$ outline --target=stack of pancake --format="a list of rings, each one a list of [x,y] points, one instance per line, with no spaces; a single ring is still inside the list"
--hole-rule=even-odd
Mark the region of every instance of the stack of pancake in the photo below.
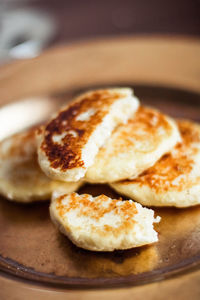
[[[158,241],[158,235],[152,224],[160,221],[159,217],[154,218],[154,210],[141,206],[166,206],[189,207],[200,203],[200,125],[186,120],[174,120],[153,108],[142,106],[130,88],[116,88],[112,89],[91,91],[81,95],[72,101],[58,112],[47,124],[7,138],[0,143],[0,193],[9,199],[20,202],[32,202],[51,198],[50,215],[52,220],[64,234],[68,236],[77,246],[90,250],[99,251],[112,251],[116,249],[126,249],[152,243]],[[129,200],[112,199],[103,194],[93,198],[90,194],[77,194],[76,191],[86,182],[98,184],[106,184]]]

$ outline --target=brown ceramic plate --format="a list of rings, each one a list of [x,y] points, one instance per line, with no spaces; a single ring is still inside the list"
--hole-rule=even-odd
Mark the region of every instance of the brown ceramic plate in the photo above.
[[[110,253],[99,253],[82,250],[74,245],[54,227],[49,218],[48,202],[23,205],[12,203],[2,198],[0,202],[0,233],[1,237],[0,248],[0,269],[2,273],[19,278],[46,285],[52,285],[71,288],[114,287],[121,285],[137,285],[167,278],[171,276],[190,271],[200,266],[200,206],[186,209],[164,208],[155,209],[156,214],[162,216],[162,221],[156,225],[156,229],[159,233],[159,242],[149,246],[123,251],[117,251]],[[122,85],[134,87],[135,93],[141,100],[143,104],[151,105],[158,108],[174,117],[191,119],[195,121],[200,121],[200,94],[186,90],[161,86],[142,84],[140,85],[126,82]],[[86,185],[79,192],[88,192],[94,195],[103,193],[112,197],[120,197],[105,185]],[[75,94],[87,89],[81,87],[75,90],[68,90],[50,99],[48,107],[55,109],[56,104],[62,103]],[[31,104],[27,109],[26,114],[31,114]],[[15,128],[15,118],[12,119],[11,127]],[[8,119],[10,119],[9,106],[6,112]],[[42,113],[41,118],[41,123],[47,115]],[[115,82],[112,86],[119,86],[121,83]],[[37,120],[32,117],[33,124]],[[61,99],[55,103],[55,98]],[[15,107],[20,106],[20,101]],[[94,88],[94,85],[87,88]],[[30,119],[27,125],[31,124]]]

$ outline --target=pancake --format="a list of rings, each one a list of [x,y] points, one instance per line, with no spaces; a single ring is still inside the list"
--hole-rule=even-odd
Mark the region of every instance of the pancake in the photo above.
[[[80,182],[65,183],[49,179],[42,171],[39,166],[37,158],[37,152],[36,129],[33,129],[26,132],[14,135],[0,142],[0,194],[9,199],[20,202],[30,202],[49,199],[51,196],[52,191],[57,190],[61,192],[64,191],[70,193],[77,190],[82,183]]]
[[[89,166],[93,164],[94,159],[99,149],[109,137],[116,126],[121,123],[125,123],[130,116],[137,110],[139,103],[138,99],[132,95],[132,90],[127,88],[115,88],[117,89],[97,90],[86,93],[80,96],[59,112],[57,116],[48,123],[40,137],[38,149],[39,163],[44,172],[51,178],[66,181],[77,181],[84,176]]]
[[[187,121],[183,120],[178,122],[179,129],[182,137],[182,143],[179,143],[170,153],[163,156],[157,163],[142,174],[138,178],[131,180],[126,180],[110,184],[111,187],[121,194],[125,195],[147,206],[164,206],[187,207],[200,204],[200,125]]]
[[[98,251],[112,251],[116,249],[126,249],[140,246],[152,243],[158,241],[157,233],[153,227],[153,222],[159,222],[160,217],[154,218],[154,211],[150,209],[144,208],[139,204],[135,203],[131,200],[124,201],[120,200],[112,199],[104,195],[93,197],[87,194],[80,195],[73,193],[70,195],[59,195],[53,194],[52,201],[50,207],[50,215],[52,220],[63,234],[64,234],[75,244],[79,247],[89,250]]]
[[[93,165],[87,170],[85,180],[92,183],[104,183],[117,181],[128,178],[135,178],[145,170],[152,166],[160,159],[162,155],[170,151],[180,139],[179,131],[175,122],[170,118],[156,110],[151,108],[141,106],[138,110],[127,123],[117,127],[103,147],[101,148],[96,157]]]

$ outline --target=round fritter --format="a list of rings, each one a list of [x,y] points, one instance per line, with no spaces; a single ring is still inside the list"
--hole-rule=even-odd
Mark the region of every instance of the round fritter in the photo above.
[[[181,140],[178,128],[174,121],[170,118],[156,110],[151,108],[141,106],[130,120],[126,124],[118,126],[103,147],[101,148],[96,157],[94,163],[88,170],[84,179],[89,182],[100,183],[113,182],[128,178],[135,178],[145,170],[152,166],[160,159],[162,155],[168,152]]]
[[[92,164],[99,149],[110,135],[113,130],[118,124],[126,122],[129,117],[137,110],[139,103],[138,99],[132,95],[132,90],[127,88],[115,88],[117,89],[97,90],[86,93],[80,96],[59,112],[57,116],[50,121],[44,129],[40,136],[38,148],[39,162],[41,167],[46,174],[52,178],[64,181],[76,181],[83,177],[88,167]]]
[[[99,251],[112,251],[116,249],[126,249],[140,246],[152,243],[158,241],[157,233],[153,227],[153,222],[159,222],[160,218],[154,219],[154,211],[150,209],[144,208],[139,204],[135,203],[131,200],[124,201],[120,200],[112,199],[104,195],[93,197],[87,194],[80,195],[73,193],[70,195],[59,195],[53,194],[52,201],[50,207],[50,215],[52,220],[60,230],[64,234],[75,244],[80,247],[88,250]]]
[[[36,129],[35,129],[22,133],[16,134],[0,142],[0,194],[1,194],[11,200],[22,202],[29,202],[48,199],[51,197],[52,191],[57,190],[61,192],[64,191],[70,193],[77,190],[81,184],[80,182],[65,183],[52,180],[45,175],[40,168],[38,163],[37,154]]]
[[[182,143],[179,143],[170,153],[163,156],[157,163],[142,174],[138,178],[131,180],[126,180],[114,183],[110,185],[118,192],[134,199],[144,205],[151,206],[166,206],[187,207],[200,204],[200,125],[187,121],[177,121],[182,138]]]

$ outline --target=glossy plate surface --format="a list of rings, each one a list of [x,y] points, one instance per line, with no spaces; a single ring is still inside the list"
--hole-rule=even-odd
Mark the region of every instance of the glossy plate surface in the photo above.
[[[73,245],[67,238],[60,234],[49,219],[48,202],[23,205],[12,203],[2,198],[0,202],[0,270],[5,274],[10,274],[16,278],[22,278],[39,284],[62,286],[71,288],[114,287],[141,284],[163,279],[178,274],[192,270],[200,265],[200,206],[186,209],[164,208],[155,209],[156,213],[162,217],[161,223],[156,225],[156,229],[159,233],[159,242],[153,245],[125,251],[116,251],[112,253],[98,253],[82,250]],[[151,105],[158,108],[174,117],[191,119],[200,122],[200,94],[168,87],[132,84],[126,82],[123,86],[133,86],[136,95],[141,99],[142,104]],[[55,101],[54,97],[49,99],[48,114],[55,110],[57,106],[66,101],[76,94],[88,88],[80,89],[70,91],[65,91],[55,97],[61,101]],[[79,192],[87,192],[96,195],[103,193],[112,197],[120,197],[105,185],[86,185]],[[46,118],[47,114],[41,114],[41,120],[34,119],[26,125],[30,126]],[[31,112],[31,104],[26,109],[26,113]],[[5,113],[10,118],[9,105]],[[117,81],[111,86],[120,86]],[[15,127],[15,119],[12,119],[12,126]],[[89,90],[96,86],[89,86]]]

